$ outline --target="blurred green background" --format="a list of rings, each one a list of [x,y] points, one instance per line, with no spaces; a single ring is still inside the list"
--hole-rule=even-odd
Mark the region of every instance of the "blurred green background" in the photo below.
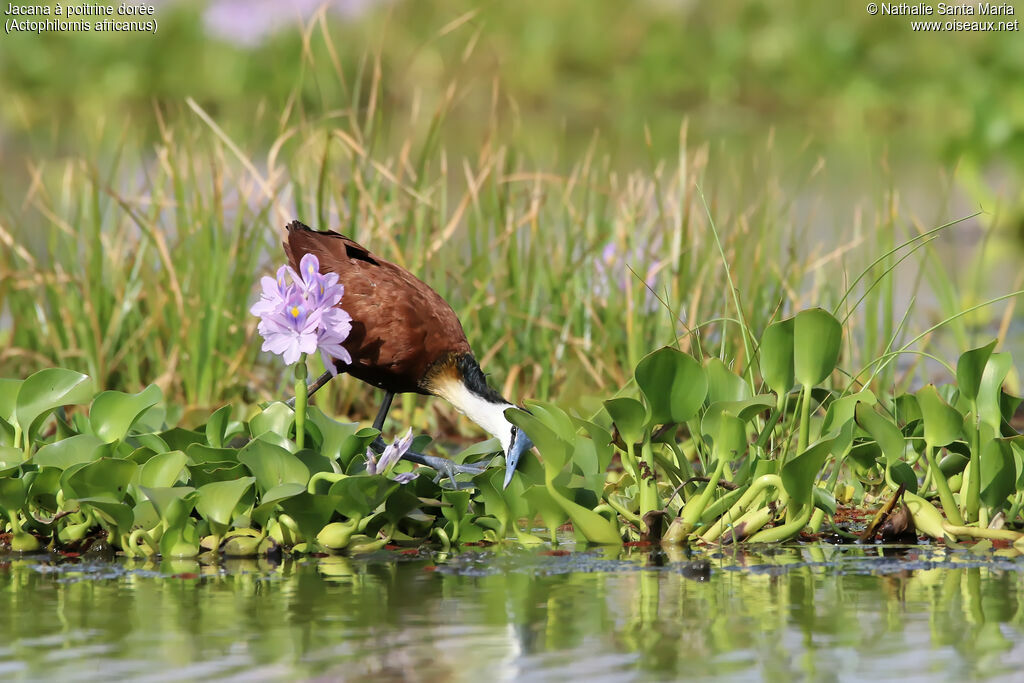
[[[153,380],[190,406],[206,405],[240,395],[254,401],[283,390],[281,369],[260,353],[248,306],[257,276],[279,260],[275,229],[295,215],[320,226],[345,229],[439,288],[462,317],[472,343],[511,395],[583,401],[620,388],[641,355],[702,325],[706,353],[745,363],[723,266],[730,264],[752,328],[805,306],[835,305],[864,266],[908,237],[979,211],[902,265],[882,261],[846,305],[867,297],[853,315],[847,363],[870,359],[946,317],[1021,287],[1024,231],[1024,42],[1018,32],[912,32],[911,17],[869,15],[861,3],[740,0],[559,0],[508,2],[381,0],[180,0],[156,1],[157,33],[9,33],[0,46],[0,376],[57,363],[91,373],[102,385],[131,390]],[[942,358],[993,338],[1021,339],[1024,325],[1012,299],[955,320]],[[358,387],[337,399],[351,409]],[[724,243],[721,252],[713,239],[712,217]]]
[[[908,17],[870,16],[861,4],[802,1],[574,0],[505,2],[340,0],[324,3],[331,28],[330,52],[322,40],[310,40],[305,49],[339,60],[346,84],[310,70],[298,24],[312,17],[320,3],[297,0],[193,2],[157,1],[158,33],[7,35],[2,42],[0,78],[5,147],[24,145],[23,136],[74,147],[83,135],[92,135],[98,119],[125,120],[153,132],[153,106],[172,106],[191,95],[227,129],[270,141],[277,133],[274,117],[292,104],[313,116],[351,104],[348,89],[370,76],[363,62],[378,55],[383,75],[383,112],[409,112],[415,99],[424,117],[454,82],[457,102],[448,134],[468,144],[485,129],[494,96],[502,124],[541,158],[556,146],[572,151],[599,131],[615,155],[625,161],[647,149],[645,127],[655,155],[674,146],[681,119],[687,116],[700,139],[745,136],[759,141],[772,126],[809,141],[876,156],[889,147],[920,156],[921,161],[950,163],[963,159],[1024,165],[1024,42],[1019,31],[914,33]],[[388,123],[400,128],[411,123],[399,118]]]

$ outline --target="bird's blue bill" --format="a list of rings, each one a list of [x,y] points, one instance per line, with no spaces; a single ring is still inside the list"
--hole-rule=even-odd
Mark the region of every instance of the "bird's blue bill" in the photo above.
[[[515,439],[509,448],[509,452],[506,455],[506,471],[503,488],[508,488],[522,455],[531,448],[533,447],[533,443],[522,429],[517,429]]]

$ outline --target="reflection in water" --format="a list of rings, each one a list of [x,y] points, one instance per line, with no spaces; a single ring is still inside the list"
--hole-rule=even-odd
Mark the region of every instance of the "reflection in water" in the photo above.
[[[273,565],[239,560],[214,567],[186,561],[146,566],[132,563],[0,558],[0,678],[173,680],[190,678],[435,680],[554,679],[659,679],[712,677],[779,680],[1010,679],[1024,667],[1024,561],[1007,556],[923,547],[895,550],[872,547],[805,546],[761,553],[616,550],[592,550],[565,555],[483,549],[449,555],[383,553],[363,559],[332,557]]]

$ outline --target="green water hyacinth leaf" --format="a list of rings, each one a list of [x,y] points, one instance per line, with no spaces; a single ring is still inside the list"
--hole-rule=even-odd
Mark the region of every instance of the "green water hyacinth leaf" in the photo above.
[[[238,457],[239,451],[228,448],[217,448],[196,443],[188,446],[185,451],[192,465],[214,464],[233,465],[238,463]]]
[[[523,496],[535,513],[539,515],[545,527],[549,530],[550,538],[554,542],[558,528],[569,519],[567,513],[551,494],[545,486],[539,485],[534,485],[524,489]]]
[[[304,485],[295,483],[283,483],[269,490],[261,496],[259,504],[252,512],[252,519],[263,528],[266,528],[269,520],[281,502],[307,491]]]
[[[985,366],[980,386],[980,391],[977,401],[978,415],[982,422],[991,427],[995,433],[999,432],[1002,413],[1000,404],[1002,384],[1013,366],[1012,356],[1007,353],[993,353]]]
[[[189,515],[194,507],[197,496],[194,488],[185,486],[171,487],[154,487],[140,486],[138,490],[151,502],[160,518],[168,524],[175,524],[178,520],[178,515]],[[175,501],[184,500],[188,505],[176,506]]]
[[[674,424],[683,423],[695,416],[704,402],[708,392],[708,378],[701,364],[691,356],[671,347],[664,347],[642,358],[635,369],[635,379],[650,410],[649,424]]]
[[[9,446],[0,446],[0,477],[8,476],[19,470],[23,463],[24,455],[20,449]]]
[[[119,501],[123,500],[139,466],[134,462],[122,459],[105,457],[93,462],[67,469],[62,479],[61,485],[66,497],[80,499],[102,499]]]
[[[981,488],[980,498],[985,505],[994,510],[1000,509],[1006,502],[1009,496],[1016,492],[1017,468],[1009,440],[1002,439],[994,439],[991,434],[985,434],[982,440],[983,444],[980,457],[981,473]]]
[[[857,425],[866,431],[878,444],[884,456],[886,463],[891,466],[898,462],[902,461],[905,451],[906,441],[902,433],[897,426],[875,411],[873,407],[867,404],[861,403],[856,406],[855,413]]]
[[[787,394],[795,386],[796,380],[794,365],[794,338],[795,328],[794,319],[790,318],[768,326],[762,336],[759,348],[759,359],[761,374],[765,382],[771,390],[780,396]]]
[[[10,514],[14,514],[24,505],[27,494],[26,488],[22,479],[14,478],[4,478],[0,480],[0,508],[2,508]]]
[[[58,508],[57,495],[60,490],[61,470],[56,468],[44,467],[38,471],[29,488],[28,494],[30,503],[37,507],[50,512],[56,512]]]
[[[784,466],[780,474],[784,487],[792,502],[798,507],[813,503],[813,485],[831,451],[834,439],[826,439],[816,443],[800,454],[788,461]]]
[[[857,393],[838,398],[830,403],[822,426],[822,432],[826,434],[841,428],[851,420],[855,420],[855,410],[861,404],[872,406],[877,405],[877,398],[871,390],[865,389]]]
[[[712,442],[712,451],[716,460],[720,458],[730,462],[743,455],[747,449],[747,443],[745,423],[738,417],[724,410],[713,410],[709,409],[701,425],[704,437]]]
[[[88,376],[61,368],[47,368],[32,375],[21,384],[17,395],[14,418],[21,427],[27,439],[31,441],[42,422],[52,411],[61,406],[83,404],[91,398],[94,390],[93,383]]]
[[[249,420],[249,426],[250,436],[255,439],[265,432],[271,432],[282,435],[287,436],[294,421],[294,411],[282,402],[272,402],[263,411]]]
[[[310,478],[309,470],[303,462],[289,451],[260,439],[255,439],[245,446],[238,454],[238,460],[245,465],[255,477],[260,491],[265,492],[281,484],[288,483],[297,483],[305,487]]]
[[[283,500],[280,503],[282,509],[295,523],[304,539],[313,539],[328,522],[333,514],[338,501],[335,497],[327,495],[315,495],[305,492]]]
[[[53,467],[63,470],[76,464],[92,462],[99,459],[103,453],[103,440],[91,434],[80,434],[41,447],[30,460],[40,467]]]
[[[946,403],[939,395],[934,385],[930,384],[921,388],[916,394],[917,401],[921,411],[924,423],[924,437],[928,446],[935,448],[946,446],[961,436],[963,418],[957,411]]]
[[[253,497],[253,488],[256,481],[255,477],[244,477],[236,480],[207,483],[197,489],[195,508],[210,524],[212,532],[219,536],[226,532],[234,520],[240,508],[246,508],[251,504]]]
[[[5,446],[10,447],[14,447],[16,432],[13,425],[3,418],[0,418],[0,447]]]
[[[535,416],[524,411],[515,411],[509,410],[507,414],[509,420],[515,425],[525,431],[537,448],[543,459],[546,472],[551,472],[552,478],[564,467],[570,456],[570,444],[558,436],[555,431],[550,428]]]
[[[382,474],[371,476],[351,476],[341,480],[332,485],[330,489],[330,496],[337,501],[336,506],[337,511],[348,518],[354,518],[367,516],[386,500],[391,493],[398,489],[400,485]]]
[[[171,451],[155,455],[142,466],[139,472],[139,486],[154,488],[174,486],[186,471],[186,467],[188,463],[188,456],[181,451]]]
[[[162,399],[162,393],[158,386],[152,384],[139,393],[131,394],[118,391],[106,391],[101,393],[94,399],[89,412],[90,425],[94,434],[106,442],[123,440],[135,422],[143,413]]]
[[[159,453],[163,450],[179,450],[187,452],[189,447],[193,444],[205,444],[205,435],[195,431],[175,427],[156,435],[165,446],[163,448],[159,448],[153,443],[144,440],[144,435],[139,435],[138,437],[140,444],[149,446]]]
[[[892,480],[897,486],[901,484],[905,486],[906,491],[913,493],[917,493],[918,489],[918,479],[916,474],[911,466],[905,462],[900,461],[892,464],[889,469],[889,475]]]
[[[751,388],[741,377],[731,370],[719,358],[712,358],[707,361],[705,368],[708,381],[708,387],[707,402],[710,404],[718,402],[736,402],[751,399]]]
[[[983,374],[998,340],[994,340],[985,346],[970,350],[962,354],[958,360],[956,369],[957,385],[962,395],[971,401],[977,400],[981,386]]]
[[[21,386],[24,380],[16,379],[8,379],[0,378],[0,419],[12,424],[15,420],[15,412],[17,404],[17,397]]]
[[[338,454],[338,461],[344,471],[350,473],[362,467],[365,462],[365,453],[370,444],[380,435],[380,431],[372,428],[361,428],[346,438],[342,444]]]
[[[327,416],[315,406],[307,406],[307,421],[313,423],[320,432],[322,441],[319,445],[320,452],[325,456],[334,460],[338,460],[344,443],[360,429],[358,423],[346,423],[337,421]]]
[[[793,336],[794,350],[794,371],[797,381],[803,386],[815,386],[825,381],[836,368],[842,344],[842,327],[838,320],[828,312],[819,308],[803,310],[795,316]]]
[[[134,514],[131,508],[125,503],[102,496],[78,498],[77,501],[83,508],[92,510],[96,513],[96,517],[106,529],[124,533],[130,531],[134,523]]]
[[[608,399],[603,403],[605,408],[622,438],[627,444],[641,441],[644,436],[647,415],[643,405],[637,400],[627,397]],[[527,431],[532,440],[533,435]],[[537,440],[533,438],[535,445]]]
[[[232,406],[226,405],[220,408],[211,415],[204,428],[205,433],[208,444],[215,448],[221,448],[225,447],[228,434],[228,429],[232,411]]]

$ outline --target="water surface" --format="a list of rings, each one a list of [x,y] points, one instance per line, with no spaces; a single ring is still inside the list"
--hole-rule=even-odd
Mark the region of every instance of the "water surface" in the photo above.
[[[0,678],[19,680],[297,680],[672,680],[676,679],[853,681],[858,680],[1018,680],[1024,664],[1024,561],[1003,551],[919,547],[903,548],[803,546],[771,549],[764,553],[625,550],[519,551],[472,548],[456,553],[393,550],[362,558],[326,557],[284,562],[226,561],[215,567],[187,561],[146,564],[98,558],[0,557]]]

